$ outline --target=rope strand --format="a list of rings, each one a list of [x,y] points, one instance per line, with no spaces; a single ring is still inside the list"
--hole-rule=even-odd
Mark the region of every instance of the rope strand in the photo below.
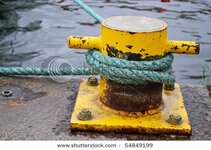
[[[90,50],[86,54],[86,60],[91,68],[77,67],[72,67],[55,69],[49,68],[33,68],[11,67],[10,68],[4,67],[0,67],[0,75],[41,75],[45,76],[62,75],[96,75],[100,73],[102,75],[109,79],[119,83],[126,84],[143,84],[149,82],[156,82],[168,84],[171,84],[175,82],[175,78],[172,72],[171,65],[173,61],[173,55],[170,54],[160,59],[155,60],[151,61],[130,61],[112,57],[102,55],[99,51]]]

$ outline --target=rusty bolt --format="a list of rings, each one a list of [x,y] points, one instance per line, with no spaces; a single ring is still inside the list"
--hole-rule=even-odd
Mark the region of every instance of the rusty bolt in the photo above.
[[[182,119],[181,115],[177,114],[170,114],[169,116],[169,120],[168,118],[167,122],[173,125],[178,125],[182,124]]]
[[[78,116],[78,119],[83,121],[90,120],[92,117],[91,111],[88,109],[82,109]]]
[[[4,97],[8,97],[12,96],[13,93],[11,92],[13,91],[7,90],[3,91],[2,90],[1,95],[3,95]]]
[[[169,91],[173,91],[175,89],[175,85],[173,84],[164,84],[164,89]]]
[[[88,85],[92,86],[96,86],[100,83],[98,83],[98,79],[94,77],[89,77],[87,83]]]

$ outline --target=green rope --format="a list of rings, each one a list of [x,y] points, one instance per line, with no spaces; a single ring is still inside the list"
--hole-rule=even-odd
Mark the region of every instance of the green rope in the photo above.
[[[0,67],[0,75],[48,75],[46,76],[53,75],[96,75],[100,73],[102,75],[109,79],[119,83],[126,84],[141,84],[149,82],[156,82],[160,83],[171,84],[175,82],[175,78],[173,74],[172,75],[171,65],[173,61],[173,55],[168,55],[160,59],[155,60],[151,61],[130,61],[102,55],[99,51],[90,50],[86,53],[86,57],[87,63],[92,67],[90,68],[79,67],[73,68],[72,67],[66,68],[55,69],[49,68],[29,68],[13,67],[9,68],[5,67]]]
[[[104,19],[102,17],[95,12],[88,6],[80,0],[73,0],[82,8],[90,15],[94,18],[99,22],[100,22]]]
[[[102,55],[100,52],[94,51],[88,51],[86,54],[86,58],[87,62],[91,67],[99,72],[108,79],[124,84],[141,84],[149,82],[157,82],[162,83],[171,84],[175,82],[175,78],[173,74],[172,75],[172,70],[171,65],[173,61],[173,55],[167,55],[167,56],[157,60],[149,61],[130,61]]]

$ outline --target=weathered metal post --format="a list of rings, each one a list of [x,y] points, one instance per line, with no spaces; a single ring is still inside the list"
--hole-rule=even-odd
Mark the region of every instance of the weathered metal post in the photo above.
[[[71,120],[71,128],[77,130],[117,131],[124,131],[129,132],[133,131],[143,133],[152,133],[156,134],[165,133],[191,134],[191,129],[186,111],[183,103],[183,99],[178,85],[175,86],[175,90],[169,91],[163,89],[163,83],[150,83],[135,85],[121,84],[107,79],[103,76],[100,77],[100,86],[98,91],[98,86],[94,87],[90,87],[83,83],[81,85],[73,114]],[[154,60],[161,58],[170,53],[187,54],[199,54],[199,44],[195,42],[183,41],[172,41],[167,39],[167,24],[159,19],[134,16],[116,16],[114,17],[107,18],[102,21],[101,37],[70,36],[68,39],[68,46],[73,48],[92,49],[100,50],[102,54],[112,57],[116,57],[121,59],[137,61],[150,60]],[[77,116],[83,106],[88,109],[92,109],[93,120],[85,121],[77,120]],[[170,116],[176,116],[172,114],[180,114],[182,117],[182,123],[179,125],[172,125],[168,120]],[[84,93],[85,89],[89,91]]]

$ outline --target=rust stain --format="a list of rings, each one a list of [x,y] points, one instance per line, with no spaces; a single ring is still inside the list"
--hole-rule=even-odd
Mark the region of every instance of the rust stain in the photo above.
[[[23,102],[21,101],[17,101],[11,100],[7,103],[11,106],[14,107],[20,106],[19,105],[23,104]]]
[[[73,38],[77,38],[81,40],[85,37],[81,36],[73,36]]]
[[[127,32],[132,35],[137,33],[135,32]]]
[[[108,56],[115,57],[123,59],[138,61],[143,60],[142,58],[142,54],[137,54],[129,52],[124,53],[120,50],[117,49],[113,46],[111,46],[107,44],[106,50],[108,55]]]
[[[127,111],[132,112],[140,112],[144,114],[149,110],[156,109],[162,105],[163,104],[162,100],[162,96],[163,84],[159,83],[153,83],[138,85],[128,85],[126,86],[122,84],[114,82],[110,80],[106,80],[106,83],[109,88],[105,89],[105,97],[100,97],[100,99],[103,103],[109,107],[119,110]]]
[[[120,50],[119,50],[113,46],[111,46],[108,44],[107,43],[106,48],[107,55],[111,57],[115,57],[123,59],[135,61],[148,60],[153,60],[162,58],[164,56],[157,56],[159,55],[152,56],[148,56],[149,54],[146,55],[147,57],[143,59],[143,56],[144,54],[140,54],[128,52],[124,53]],[[140,52],[144,52],[145,50],[146,49],[141,49]]]
[[[131,45],[126,45],[127,48],[130,49],[134,46]]]
[[[171,50],[176,50],[174,51],[179,50],[178,46],[173,46],[172,45]]]
[[[186,46],[187,47],[187,51],[188,51],[190,47],[193,47],[187,44],[185,44],[183,43],[181,47],[185,47]]]
[[[115,47],[111,46],[110,47],[107,43],[106,47],[107,45],[106,49],[108,56],[120,58],[125,59],[125,58],[122,52],[117,50]]]
[[[94,98],[94,100],[99,107],[103,109],[103,110],[116,115],[126,117],[137,118],[145,116],[147,116],[159,113],[160,112],[164,109],[164,105],[163,104],[159,107],[155,109],[151,109],[144,112],[135,112],[119,110],[112,108],[108,106],[97,97],[95,100]]]
[[[141,52],[146,51],[146,50],[142,48],[140,51]]]
[[[86,41],[87,40],[82,40],[83,45]]]
[[[75,123],[71,123],[73,124],[70,124],[71,130],[74,131],[80,130],[81,131],[92,131],[109,132],[132,133],[152,134],[156,135],[173,134],[178,135],[183,135],[190,136],[191,132],[190,130],[186,129],[177,130],[173,128],[160,128],[146,127],[142,127],[140,122],[140,126],[136,128],[135,128],[131,126],[127,126],[127,125],[124,126],[120,125],[122,126],[115,125],[115,127],[111,126],[103,125],[94,125],[96,126],[91,125],[83,124],[85,125]]]
[[[186,50],[187,48],[187,52],[190,48],[193,48],[195,52],[195,54],[199,54],[200,47],[200,43],[199,45],[196,41],[195,44],[197,45],[189,45],[184,43],[180,46],[182,47],[187,47]]]

